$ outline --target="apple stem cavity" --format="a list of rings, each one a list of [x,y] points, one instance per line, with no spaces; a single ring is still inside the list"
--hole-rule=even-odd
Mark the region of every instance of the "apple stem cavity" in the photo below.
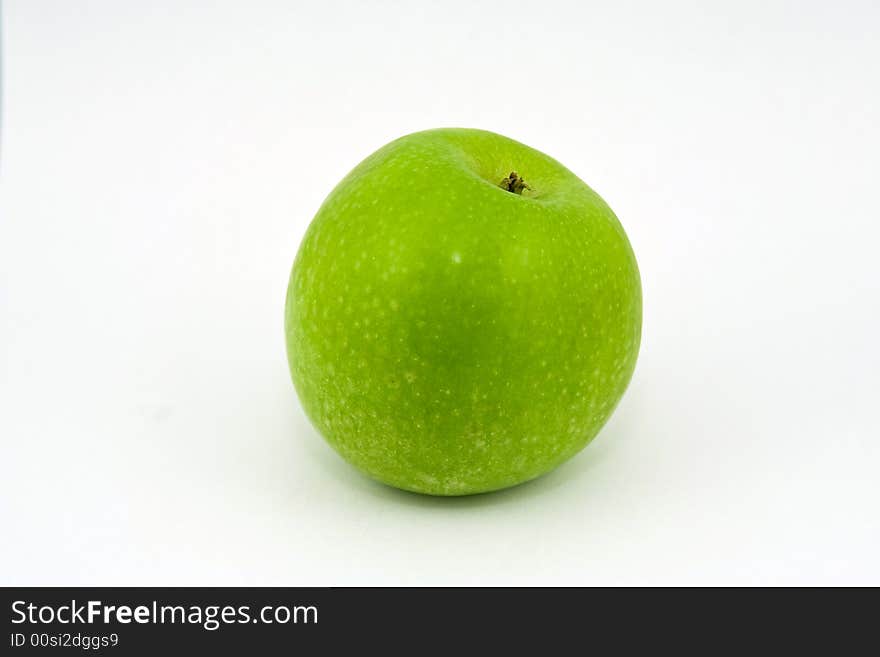
[[[508,176],[499,183],[499,186],[507,191],[521,196],[524,189],[531,189],[527,183],[515,172],[511,172]]]

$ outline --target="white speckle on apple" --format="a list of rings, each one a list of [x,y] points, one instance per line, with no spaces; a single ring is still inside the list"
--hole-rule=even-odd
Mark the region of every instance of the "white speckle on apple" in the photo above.
[[[461,254],[458,252],[454,252],[451,258],[453,263],[458,264],[462,263],[461,262]]]

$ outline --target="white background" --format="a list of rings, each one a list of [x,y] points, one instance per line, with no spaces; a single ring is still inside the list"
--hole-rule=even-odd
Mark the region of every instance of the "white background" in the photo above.
[[[880,236],[880,6],[875,2],[413,2],[57,2],[17,0],[3,4],[2,178],[0,182],[0,366],[0,584],[279,585],[450,584],[880,584],[880,280],[877,257]],[[551,475],[505,493],[438,500],[400,492],[369,481],[338,458],[307,423],[288,377],[281,312],[290,265],[308,222],[334,184],[364,156],[402,133],[438,126],[477,126],[511,136],[558,158],[605,197],[627,229],[642,269],[645,311],[642,352],[633,382],[612,420],[590,447]]]

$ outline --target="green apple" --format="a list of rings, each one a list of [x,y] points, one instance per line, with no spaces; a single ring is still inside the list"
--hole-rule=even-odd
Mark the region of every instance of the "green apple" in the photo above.
[[[612,413],[632,376],[639,348],[641,327],[641,288],[636,259],[619,220],[598,195],[559,162],[523,144],[491,132],[469,129],[438,129],[411,134],[386,145],[359,164],[328,196],[305,234],[290,276],[285,313],[287,350],[293,381],[307,416],[327,441],[347,460],[374,478],[401,489],[436,495],[463,495],[502,489],[540,476],[577,453],[594,437]]]

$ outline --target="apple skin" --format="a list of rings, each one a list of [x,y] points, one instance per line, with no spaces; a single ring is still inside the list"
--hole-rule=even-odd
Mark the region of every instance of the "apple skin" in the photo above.
[[[632,248],[616,216],[597,194],[557,161],[514,140],[486,131],[456,128],[421,131],[393,141],[361,162],[328,196],[305,234],[290,276],[285,313],[287,350],[293,382],[306,413],[319,432],[346,460],[377,480],[401,489],[435,495],[465,495],[506,488],[542,475],[577,453],[594,437],[612,413],[632,376],[640,343],[642,309],[640,278]],[[499,186],[514,171],[529,185],[520,195]]]

